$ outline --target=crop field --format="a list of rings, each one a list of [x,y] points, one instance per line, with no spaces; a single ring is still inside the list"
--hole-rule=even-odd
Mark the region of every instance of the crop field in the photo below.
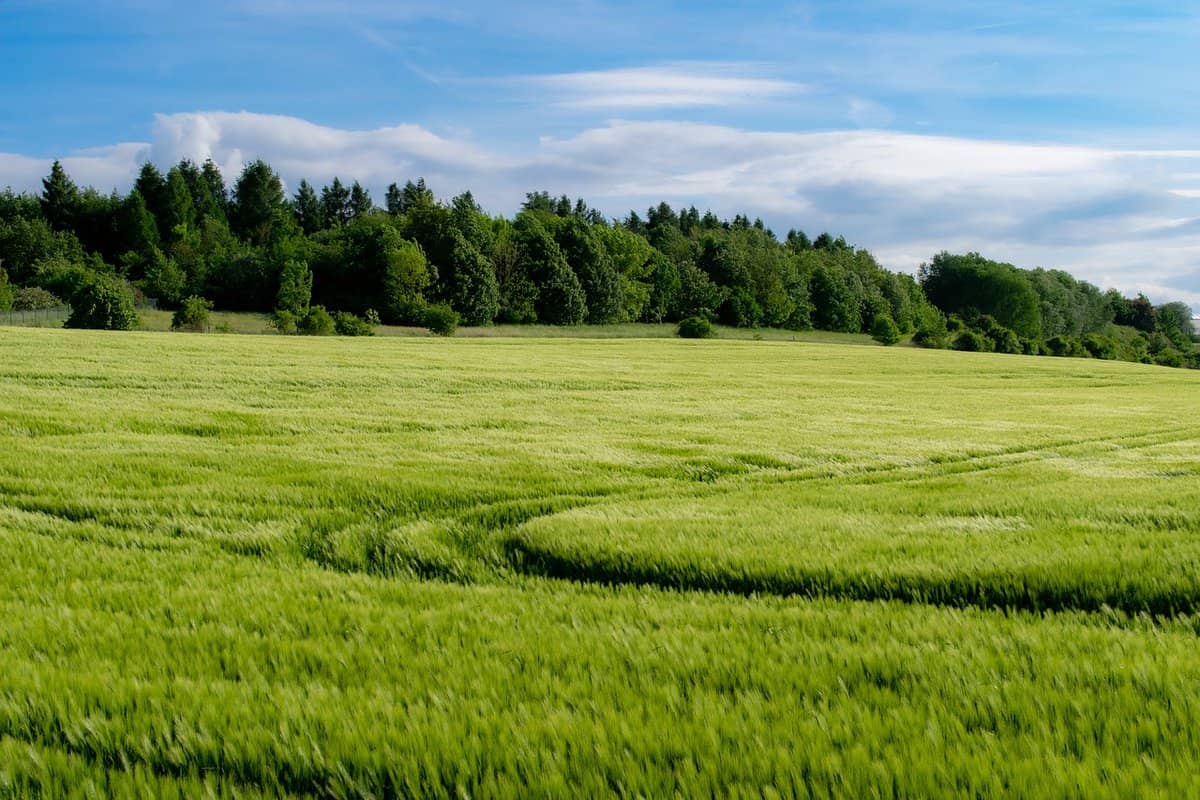
[[[904,797],[954,796],[1183,797],[1200,793],[1200,373],[1133,364],[805,342],[531,338],[312,338],[0,329],[0,796],[437,797],[621,796]]]

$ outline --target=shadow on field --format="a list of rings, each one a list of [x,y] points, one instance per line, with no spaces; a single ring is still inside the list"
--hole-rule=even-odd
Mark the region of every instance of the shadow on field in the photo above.
[[[1134,583],[1110,586],[1091,583],[1060,584],[1048,576],[1007,572],[942,575],[862,573],[793,567],[756,569],[735,563],[710,571],[691,564],[643,563],[615,556],[574,553],[567,557],[539,547],[519,531],[505,538],[502,545],[514,570],[542,577],[611,586],[647,586],[680,591],[716,592],[746,596],[769,595],[781,597],[824,598],[864,601],[895,601],[948,607],[1040,612],[1055,611],[1118,612],[1168,618],[1200,613],[1200,588],[1193,583],[1148,586]]]

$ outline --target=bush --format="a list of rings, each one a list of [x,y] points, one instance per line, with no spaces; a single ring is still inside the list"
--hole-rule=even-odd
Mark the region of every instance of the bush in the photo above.
[[[196,332],[204,332],[209,328],[210,314],[213,307],[212,302],[198,296],[191,296],[182,301],[180,308],[174,313],[171,326],[173,330],[184,330]]]
[[[0,311],[7,311],[15,307],[14,304],[15,294],[13,288],[9,282],[6,271],[0,266]]]
[[[368,308],[362,317],[366,323],[374,328],[382,324],[380,314],[373,308]]]
[[[1093,358],[1108,360],[1117,360],[1119,356],[1119,350],[1117,342],[1106,336],[1095,333],[1089,333],[1083,337],[1082,345]]]
[[[132,294],[127,285],[111,277],[100,275],[93,275],[87,279],[76,289],[71,298],[72,311],[65,324],[69,328],[116,330],[128,330],[137,327],[139,321]]]
[[[1061,335],[1057,335],[1045,341],[1044,346],[1044,352],[1056,357],[1088,357],[1090,354],[1078,340]]]
[[[1036,356],[1044,354],[1041,342],[1036,339],[1024,338],[1020,340],[1021,346],[1021,352],[1026,355],[1032,355]]]
[[[1179,351],[1172,348],[1168,348],[1162,350],[1154,356],[1154,363],[1160,366],[1173,367],[1184,367],[1184,357]]]
[[[676,335],[682,338],[696,339],[711,338],[713,335],[713,329],[711,324],[708,319],[700,316],[692,316],[681,321],[678,325]]]
[[[952,345],[953,349],[968,352],[990,352],[992,343],[986,336],[969,329],[964,329],[957,334],[953,340]]]
[[[273,314],[269,323],[279,334],[286,335],[293,335],[297,333],[297,316],[291,312],[285,309],[277,309]]]
[[[321,336],[333,335],[335,331],[335,325],[332,317],[323,306],[316,305],[309,308],[305,314],[296,320],[296,330],[300,335]]]
[[[435,335],[444,336],[452,336],[456,331],[459,320],[459,315],[448,306],[443,304],[437,304],[426,307],[423,317],[423,323],[428,330]]]
[[[334,324],[337,335],[346,336],[374,336],[374,327],[367,321],[351,313],[339,311],[334,314]]]
[[[922,313],[912,340],[914,344],[927,348],[942,349],[946,348],[949,343],[950,336],[946,318],[935,309],[929,308]]]
[[[763,315],[762,308],[755,298],[746,289],[738,287],[720,308],[721,321],[725,324],[736,327],[757,327],[761,322]]]
[[[989,333],[988,337],[992,344],[992,350],[995,352],[1009,354],[1022,354],[1023,348],[1020,337],[1013,330],[998,326]]]
[[[29,311],[57,308],[64,305],[64,300],[46,290],[39,287],[28,287],[15,290],[12,306],[12,310]]]
[[[890,315],[881,313],[875,315],[871,330],[871,336],[877,342],[885,346],[890,346],[896,344],[900,339],[900,332],[898,327]]]

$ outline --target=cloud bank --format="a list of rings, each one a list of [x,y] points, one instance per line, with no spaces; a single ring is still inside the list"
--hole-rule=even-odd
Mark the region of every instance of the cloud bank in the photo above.
[[[698,123],[613,121],[563,137],[546,137],[508,151],[408,124],[369,130],[345,130],[317,125],[299,118],[248,113],[199,112],[157,116],[149,142],[119,144],[67,154],[62,161],[77,182],[105,190],[130,186],[140,164],[149,159],[163,167],[183,158],[214,158],[231,182],[243,164],[259,156],[270,162],[292,188],[302,176],[319,185],[335,176],[363,182],[379,200],[387,183],[423,176],[443,197],[468,189],[492,212],[513,213],[529,190],[542,189],[581,197],[613,216],[654,203],[693,204],[727,215],[740,212],[756,215],[781,232],[795,226],[812,234],[826,229],[872,251],[889,267],[910,270],[939,250],[974,250],[1021,266],[1061,267],[1102,286],[1145,292],[1157,301],[1184,299],[1200,310],[1200,150],[1162,151],[1024,144],[866,130],[790,133],[755,131]],[[0,185],[37,191],[50,160],[0,153]],[[640,91],[657,100],[662,91],[691,91],[644,74]]]

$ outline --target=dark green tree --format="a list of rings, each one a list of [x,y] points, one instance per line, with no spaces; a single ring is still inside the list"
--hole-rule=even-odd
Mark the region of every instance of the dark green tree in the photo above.
[[[227,216],[229,203],[227,189],[221,172],[212,159],[208,157],[202,166],[201,173],[210,202],[200,202],[195,204],[197,208],[204,208],[207,213],[211,213],[208,209],[213,208],[215,212],[223,217]]]
[[[494,267],[490,259],[485,256],[457,230],[453,232],[454,242],[449,270],[449,303],[459,314],[463,323],[470,326],[480,326],[492,324],[499,312],[499,288]]]
[[[191,187],[180,168],[174,167],[168,173],[166,180],[165,201],[160,229],[164,241],[173,242],[185,235],[187,229],[195,227],[197,222]]]
[[[587,309],[587,321],[592,324],[608,324],[619,320],[622,310],[621,284],[619,275],[601,240],[593,233],[592,229],[580,216],[571,215],[557,226],[555,238],[568,264],[574,272],[584,293]]]
[[[576,325],[583,322],[586,314],[586,299],[577,277],[568,264],[554,239],[533,214],[523,213],[518,216],[515,228],[517,249],[523,272],[530,277],[538,291],[534,304],[537,321],[558,325]]]
[[[322,221],[323,217],[320,202],[314,189],[307,181],[302,179],[293,200],[293,211],[297,224],[304,234],[309,235],[314,234],[322,228]]]
[[[278,176],[267,163],[259,159],[246,166],[235,185],[229,211],[230,229],[242,240],[253,245],[263,245],[270,239],[275,227],[285,215],[286,202],[282,184]]]
[[[321,214],[325,228],[339,227],[349,223],[352,217],[350,206],[350,191],[341,182],[339,178],[335,176],[331,184],[323,187],[320,200]]]
[[[59,161],[55,160],[52,165],[51,172],[42,182],[41,208],[43,216],[54,230],[73,230],[76,223],[79,210],[79,190],[67,174]]]
[[[354,219],[368,214],[372,212],[375,207],[368,191],[356,180],[351,187],[347,205],[349,219]]]

